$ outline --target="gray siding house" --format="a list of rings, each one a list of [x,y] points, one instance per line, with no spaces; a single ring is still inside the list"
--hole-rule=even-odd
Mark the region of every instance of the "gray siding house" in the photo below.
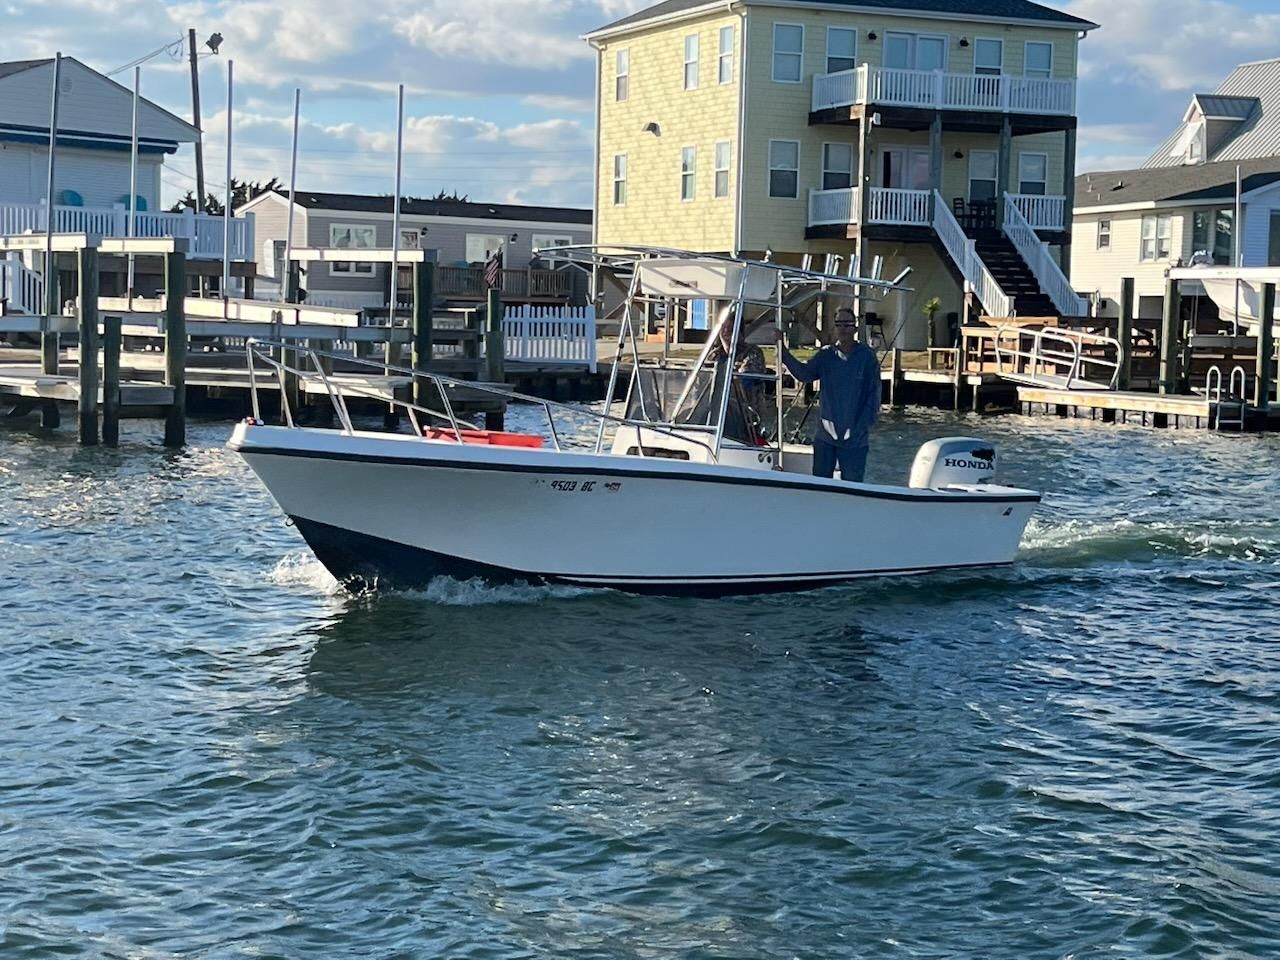
[[[400,249],[423,249],[437,265],[436,293],[451,299],[478,299],[483,296],[482,267],[495,250],[502,250],[504,271],[502,289],[504,299],[513,302],[577,302],[585,300],[586,286],[583,272],[550,259],[533,257],[534,249],[591,242],[592,211],[583,209],[402,198],[400,216]],[[391,248],[393,241],[392,197],[298,191],[294,194],[294,248]],[[379,307],[387,304],[389,264],[312,263],[301,281],[308,303],[344,307]],[[277,290],[285,270],[284,255],[289,213],[288,193],[274,190],[256,197],[236,210],[237,215],[254,214],[259,294]],[[408,269],[401,268],[400,288],[408,288]]]

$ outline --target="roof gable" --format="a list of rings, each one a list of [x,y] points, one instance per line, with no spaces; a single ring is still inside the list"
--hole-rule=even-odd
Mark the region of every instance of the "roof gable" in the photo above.
[[[128,141],[131,137],[132,91],[72,58],[63,57],[58,122],[59,133],[84,133]],[[0,127],[48,133],[50,98],[54,67],[52,59],[0,64]],[[192,125],[144,97],[139,98],[139,139],[155,142],[176,144],[198,140],[200,134]]]
[[[1010,21],[1087,30],[1098,28],[1097,24],[1028,0],[813,0],[807,4],[802,2],[798,5],[818,7],[846,7],[851,10],[888,14],[937,16],[984,21]],[[723,10],[725,3],[705,0],[665,0],[612,22],[586,35],[593,37],[659,20],[676,18],[703,10]],[[750,5],[768,5],[768,0],[743,0]]]

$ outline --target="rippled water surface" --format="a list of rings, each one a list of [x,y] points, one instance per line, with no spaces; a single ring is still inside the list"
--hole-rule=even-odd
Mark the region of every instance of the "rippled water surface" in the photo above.
[[[425,593],[350,597],[336,589],[239,458],[223,449],[227,425],[198,425],[185,453],[163,452],[151,427],[131,422],[120,450],[79,450],[69,438],[0,431],[0,956],[7,958],[470,957],[1268,958],[1280,951],[1280,441],[1017,418],[982,420],[902,414],[878,428],[869,478],[897,481],[920,441],[947,433],[978,433],[1001,443],[1003,478],[1047,491],[1013,571],[877,582],[801,595],[716,601],[648,599],[603,592],[440,584]],[[761,541],[780,535],[776,517],[760,517]]]

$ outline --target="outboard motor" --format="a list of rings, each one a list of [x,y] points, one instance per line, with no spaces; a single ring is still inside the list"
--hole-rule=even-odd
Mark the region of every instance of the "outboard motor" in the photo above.
[[[951,437],[932,440],[921,446],[914,461],[910,476],[909,487],[920,489],[943,489],[950,486],[992,483],[997,467],[996,451],[993,444],[976,438]]]

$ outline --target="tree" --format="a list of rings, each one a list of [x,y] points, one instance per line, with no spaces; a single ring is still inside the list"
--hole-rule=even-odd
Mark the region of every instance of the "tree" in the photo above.
[[[441,190],[435,195],[429,198],[430,201],[444,201],[465,202],[469,202],[469,195],[461,194],[456,191],[448,192]]]
[[[282,187],[278,177],[272,177],[267,182],[237,180],[234,176],[231,180],[232,205],[234,209],[261,195]],[[198,208],[194,192],[189,190],[184,198],[170,208],[170,212],[181,212],[185,209],[191,209],[214,216],[223,216],[223,199],[219,196],[208,192],[201,208]]]

